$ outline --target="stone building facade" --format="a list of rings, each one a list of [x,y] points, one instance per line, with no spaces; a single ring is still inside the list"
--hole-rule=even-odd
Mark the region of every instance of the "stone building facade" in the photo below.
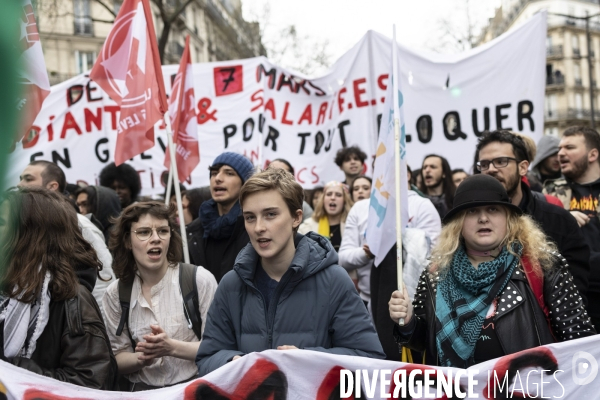
[[[51,83],[55,84],[88,70],[92,67],[108,33],[122,0],[38,0],[33,2],[36,13],[45,60]],[[248,58],[267,54],[261,42],[258,23],[244,21],[242,17],[241,0],[193,0],[174,21],[165,50],[163,64],[178,64],[183,50],[186,35],[190,34],[190,51],[193,63]],[[163,27],[159,12],[155,4],[150,0],[153,10],[155,29],[159,38]],[[184,0],[166,0],[166,12],[173,12]]]
[[[600,59],[595,56],[600,54],[600,17],[589,18],[591,70],[588,63],[588,43],[586,31],[586,21],[575,17],[593,16],[600,13],[599,0],[503,0],[502,4],[481,34],[480,43],[489,41],[526,20],[544,8],[548,12],[547,53],[546,65],[545,122],[545,134],[560,136],[566,127],[574,125],[591,125],[592,109],[592,101],[596,126],[600,126],[600,92],[597,85],[600,80]]]

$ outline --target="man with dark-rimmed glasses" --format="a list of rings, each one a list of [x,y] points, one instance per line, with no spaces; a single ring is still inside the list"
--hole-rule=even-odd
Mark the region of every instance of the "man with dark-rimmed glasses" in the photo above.
[[[574,217],[567,211],[555,205],[548,203],[544,195],[532,192],[526,180],[522,179],[527,174],[530,161],[524,141],[518,136],[506,130],[498,130],[484,134],[480,139],[476,148],[479,160],[476,165],[479,172],[492,176],[502,183],[506,190],[512,203],[517,206],[539,224],[542,229],[556,244],[560,253],[567,261],[577,287],[587,306],[587,300],[586,296],[590,269],[589,262],[589,248],[586,244],[580,229]]]

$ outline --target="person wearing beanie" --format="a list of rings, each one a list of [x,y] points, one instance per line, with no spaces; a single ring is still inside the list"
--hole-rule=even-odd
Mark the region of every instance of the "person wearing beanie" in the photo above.
[[[201,205],[198,218],[188,225],[187,230],[190,259],[192,264],[202,266],[212,273],[218,282],[228,271],[232,270],[238,252],[250,241],[244,226],[244,222],[238,200],[242,185],[254,173],[254,168],[251,162],[245,157],[237,153],[225,152],[218,156],[209,168],[210,174],[210,187],[211,199]]]
[[[527,176],[531,185],[532,190],[535,190],[541,192],[545,181],[557,179],[562,176],[559,159],[558,158],[559,144],[560,140],[555,137],[546,135],[541,138],[537,145],[537,154],[530,166],[530,170]]]

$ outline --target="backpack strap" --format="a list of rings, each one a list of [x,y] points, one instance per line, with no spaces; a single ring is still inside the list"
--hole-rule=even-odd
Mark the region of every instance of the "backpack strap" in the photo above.
[[[196,278],[197,270],[197,266],[180,262],[179,281],[183,301],[184,311],[186,318],[191,325],[191,328],[199,340],[201,339],[202,325],[202,319],[200,313],[198,293]]]
[[[119,300],[121,307],[121,315],[120,319],[119,324],[116,331],[116,335],[120,336],[129,318],[129,314],[131,297],[133,284],[133,280],[128,284],[124,283],[122,279],[118,279],[118,286]],[[129,336],[134,352],[136,347],[136,343],[131,334],[131,331],[128,329]]]

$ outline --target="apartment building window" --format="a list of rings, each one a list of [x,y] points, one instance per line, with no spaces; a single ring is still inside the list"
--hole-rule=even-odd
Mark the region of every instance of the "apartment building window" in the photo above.
[[[573,54],[575,56],[580,56],[580,49],[579,42],[579,38],[576,34],[572,34],[571,38],[571,42]]]
[[[75,51],[76,70],[78,74],[83,73],[91,69],[93,65],[96,58],[95,52],[79,51]]]
[[[583,116],[583,97],[581,93],[576,93],[575,96],[575,105],[576,117],[578,118],[582,118]]]
[[[116,16],[117,13],[118,14],[123,3],[123,0],[114,0],[113,3],[113,10]]]
[[[580,86],[582,85],[581,72],[581,68],[579,63],[575,63],[573,69],[573,71],[575,83],[576,86]]]
[[[545,95],[545,117],[548,118],[556,118],[557,116],[557,99],[555,94]]]
[[[90,0],[73,0],[74,10],[74,33],[77,35],[93,35],[93,26],[91,18],[90,9]]]
[[[548,136],[558,137],[559,136],[559,132],[557,127],[549,127],[545,129],[545,135]]]

